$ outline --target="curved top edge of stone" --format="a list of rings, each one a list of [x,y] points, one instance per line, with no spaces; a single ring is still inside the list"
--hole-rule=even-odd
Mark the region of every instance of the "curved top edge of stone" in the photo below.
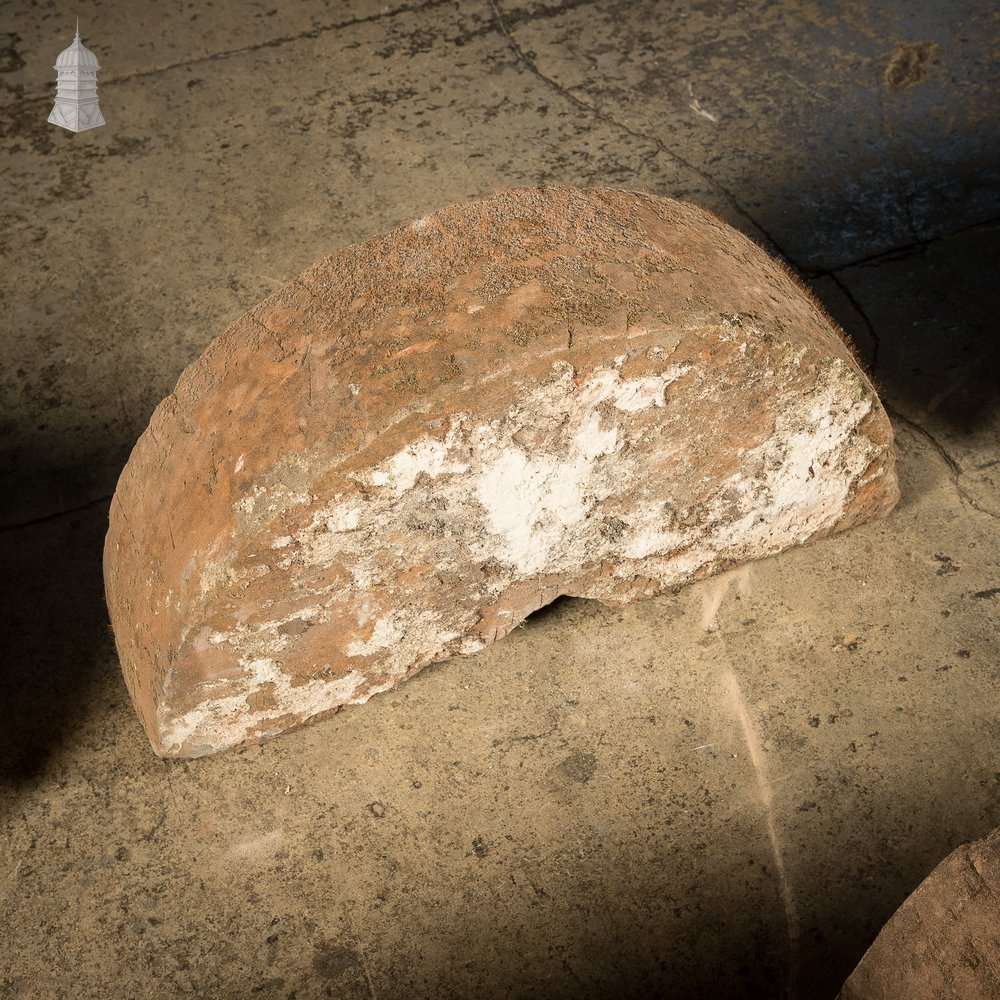
[[[224,364],[237,342],[245,348],[248,326],[281,355],[291,348],[288,336],[325,334],[335,337],[339,362],[368,348],[370,366],[377,375],[399,366],[402,376],[393,382],[401,404],[431,387],[415,385],[401,356],[410,342],[379,360],[370,347],[405,340],[402,330],[393,339],[383,327],[390,319],[427,329],[448,307],[457,279],[478,279],[481,291],[501,297],[512,292],[528,292],[504,314],[492,317],[474,312],[478,304],[467,303],[468,321],[435,331],[437,353],[469,336],[501,333],[523,348],[567,337],[573,328],[622,322],[623,331],[651,315],[630,313],[629,289],[618,289],[624,274],[611,271],[595,275],[592,270],[611,263],[623,269],[634,267],[636,251],[657,253],[672,263],[656,274],[659,303],[653,319],[668,324],[712,326],[720,322],[743,326],[747,335],[775,333],[791,342],[821,347],[851,364],[870,389],[874,389],[849,339],[793,271],[747,236],[702,207],[642,190],[554,185],[507,188],[468,202],[450,204],[409,223],[325,255],[235,319],[181,372],[174,390],[155,408],[150,428],[159,420],[179,420],[204,388],[204,370]],[[620,291],[619,309],[598,309],[582,293],[571,309],[560,303],[564,320],[544,329],[530,329],[532,308],[549,304],[529,301],[533,281],[549,262],[550,274],[571,258],[592,273],[573,275],[583,293],[596,277],[606,290]],[[712,274],[725,263],[764,277],[773,286],[754,296]],[[775,305],[798,304],[797,323],[774,323]],[[321,311],[325,321],[310,331],[302,321]],[[696,262],[702,270],[686,282],[679,276]],[[130,463],[148,435],[148,428],[138,441]]]

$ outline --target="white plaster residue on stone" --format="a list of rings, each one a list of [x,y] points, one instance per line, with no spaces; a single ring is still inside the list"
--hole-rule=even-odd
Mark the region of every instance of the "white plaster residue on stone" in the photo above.
[[[718,553],[712,546],[704,544],[695,544],[675,555],[664,555],[650,554],[641,562],[641,575],[658,580],[667,585],[688,580],[696,572],[717,559]],[[615,576],[624,579],[628,579],[636,575],[636,565],[623,564],[615,569]],[[692,532],[691,537],[696,537],[696,533]]]
[[[846,386],[842,384],[842,365],[835,360],[825,372],[815,394],[779,411],[773,436],[743,456],[744,466],[750,475],[739,475],[721,486],[736,488],[748,513],[720,534],[719,544],[764,545],[770,550],[801,542],[839,518],[854,482],[874,457],[875,447],[864,437],[851,438],[859,423],[871,411],[871,399],[851,399],[850,395],[856,380],[849,375]]]
[[[633,380],[622,384],[616,390],[613,401],[616,408],[629,412],[634,412],[645,409],[652,405],[663,407],[666,381],[661,377],[653,376],[648,378]]]
[[[658,374],[631,380],[621,380],[618,368],[625,359],[624,355],[615,359],[616,367],[595,371],[578,390],[578,398],[584,405],[595,406],[608,399],[617,409],[628,412],[635,412],[654,406],[663,407],[666,386],[692,370],[691,364],[675,365]]]
[[[191,647],[198,653],[203,653],[212,646],[229,640],[231,633],[215,631],[209,628],[200,628],[194,635],[191,641]],[[185,639],[181,639],[182,645]],[[186,630],[190,633],[191,629]]]
[[[529,574],[543,568],[568,572],[581,561],[580,542],[588,532],[586,518],[596,505],[631,479],[630,460],[622,458],[604,471],[603,459],[621,450],[627,416],[663,404],[665,387],[692,369],[689,365],[674,365],[654,375],[623,381],[619,368],[628,358],[622,353],[613,366],[596,370],[577,387],[571,363],[555,362],[551,379],[526,391],[505,415],[487,424],[470,425],[466,413],[454,414],[444,437],[426,435],[379,463],[365,478],[381,490],[368,503],[335,503],[314,513],[311,525],[295,535],[304,565],[328,565],[336,559],[352,569],[354,590],[370,588],[380,575],[370,555],[385,529],[398,522],[400,504],[427,513],[424,500],[406,499],[421,486],[445,500],[449,520],[443,524],[432,551],[412,559],[446,563],[456,544],[448,524],[458,524],[469,550],[463,558],[495,558],[513,565],[519,574]],[[624,416],[618,420],[603,417],[597,407],[607,400]],[[518,445],[520,431],[527,430],[542,443],[537,449]],[[469,518],[484,520],[485,533],[469,531]],[[638,546],[654,543],[648,538]]]
[[[205,562],[199,581],[199,591],[202,598],[206,597],[208,593],[231,581],[232,568],[229,563],[229,557],[221,559],[210,559]]]
[[[616,427],[603,428],[601,418],[597,412],[593,412],[585,419],[574,437],[575,448],[586,461],[591,462],[601,456],[612,454],[615,450],[618,442],[618,431]]]
[[[310,495],[291,489],[283,483],[279,482],[269,486],[258,484],[254,485],[250,493],[234,504],[234,508],[239,518],[249,524],[261,527],[272,521],[275,517],[293,507],[308,504],[311,499]]]
[[[426,436],[394,455],[390,461],[388,470],[390,483],[397,494],[402,493],[412,488],[418,477],[423,473],[433,479],[445,474],[460,474],[468,471],[468,463],[450,460],[449,456],[455,439],[441,441]]]
[[[269,574],[272,570],[267,564],[261,563],[254,564],[237,569],[223,562],[207,564],[200,583],[201,594],[203,598],[212,590],[222,587],[230,588],[237,585],[242,589],[247,589],[255,579],[259,579]]]
[[[605,427],[588,397],[572,393],[572,368],[510,410],[507,418],[474,429],[472,436],[481,464],[473,479],[475,500],[485,513],[487,530],[491,538],[480,541],[483,548],[501,546],[495,557],[514,565],[520,573],[531,574],[548,565],[552,552],[585,520],[595,501],[608,494],[610,487],[594,482],[595,464],[618,448],[619,438],[617,427]],[[545,426],[547,422],[562,428],[560,448],[528,451],[514,444],[511,438],[524,425]]]
[[[521,574],[564,570],[568,552],[553,564],[551,557],[556,548],[568,549],[571,536],[581,527],[595,504],[616,490],[628,489],[628,462],[620,461],[614,477],[605,476],[599,469],[600,459],[621,449],[621,436],[616,426],[604,426],[597,406],[608,399],[622,412],[633,413],[651,406],[662,406],[665,387],[691,369],[690,365],[677,365],[655,376],[622,381],[617,367],[601,369],[591,374],[574,393],[572,389],[572,369],[562,371],[557,379],[531,394],[513,410],[523,422],[540,424],[548,411],[555,411],[573,434],[558,452],[527,452],[482,433],[476,434],[476,452],[487,455],[500,444],[500,455],[484,464],[478,478],[476,497],[486,511],[488,531],[504,543],[497,557],[512,563]],[[625,354],[615,359],[616,367],[625,362]],[[500,422],[489,425],[496,435]]]
[[[378,661],[379,667],[395,677],[401,677],[418,664],[423,665],[446,657],[455,651],[449,647],[474,626],[475,616],[467,612],[449,615],[447,622],[441,623],[442,614],[437,611],[416,611],[405,609],[398,616],[401,620],[403,628],[403,638]]]
[[[694,533],[690,531],[683,532],[664,528],[648,522],[632,529],[623,546],[623,556],[632,559],[641,559],[656,553],[675,551],[688,543]]]
[[[301,622],[311,625],[328,621],[331,613],[323,606],[318,604],[303,608],[299,608],[285,616],[261,624],[256,627],[257,633],[273,632],[293,622]]]
[[[359,627],[365,627],[375,616],[378,610],[377,604],[371,599],[370,592],[367,588],[355,585],[355,594],[351,604],[352,612]]]
[[[868,466],[878,449],[865,437],[854,435],[859,424],[871,410],[871,399],[856,399],[857,380],[838,359],[829,363],[811,394],[792,396],[777,407],[774,431],[758,447],[740,451],[741,471],[716,486],[698,516],[698,529],[672,530],[668,524],[659,529],[641,507],[633,519],[623,555],[644,559],[641,570],[667,583],[685,579],[709,563],[763,556],[800,543],[838,520],[855,482]],[[636,564],[619,564],[613,573],[625,579],[636,573]],[[659,559],[657,553],[680,549],[677,555]],[[690,517],[691,511],[677,511],[679,516]]]
[[[207,550],[196,550],[186,564],[182,576],[182,583],[187,584],[190,578],[200,569],[200,574],[197,579],[199,595],[202,599],[219,584],[227,579],[232,559],[232,554],[228,547],[230,538],[226,533],[217,537]],[[185,628],[185,635],[190,626],[188,624]]]
[[[575,395],[578,405],[589,408],[596,406],[613,395],[620,384],[619,372],[614,368],[597,370],[580,386]]]
[[[587,513],[584,491],[591,464],[607,443],[598,441],[596,450],[579,448],[579,438],[575,438],[571,453],[561,460],[551,455],[531,457],[522,450],[512,446],[484,468],[478,478],[476,497],[486,512],[489,532],[502,541],[500,558],[515,565],[523,573],[537,572],[547,564],[550,550],[562,539],[565,529],[583,520]]]
[[[312,606],[301,608],[281,617],[252,626],[236,620],[227,632],[203,629],[196,634],[190,646],[195,653],[202,653],[210,646],[227,645],[234,659],[241,662],[263,657],[276,657],[295,640],[297,633],[282,628],[293,622],[302,622],[306,627],[329,621],[332,613],[320,603]],[[232,682],[228,678],[207,684],[208,688],[227,686]]]
[[[704,536],[720,558],[735,559],[765,555],[804,541],[833,523],[840,517],[853,485],[878,450],[868,439],[853,433],[872,407],[870,398],[855,399],[856,379],[836,360],[824,371],[813,394],[778,408],[774,432],[761,445],[742,454],[743,470],[720,485],[706,511],[705,522],[716,526]],[[722,517],[725,504],[746,512],[736,519]]]
[[[345,536],[360,527],[364,513],[364,506],[356,500],[341,501],[342,494],[337,494],[332,502],[314,512],[310,524],[296,533],[293,539],[300,547],[305,562],[311,565],[328,564],[338,558],[350,545]]]
[[[404,674],[420,657],[427,663],[429,651],[439,650],[462,634],[452,629],[442,629],[439,623],[440,613],[425,610],[417,611],[401,606],[390,614],[377,620],[368,639],[358,639],[346,644],[343,651],[350,657],[365,657],[378,656],[378,668],[396,676]]]
[[[255,485],[247,496],[236,502],[235,506],[237,510],[241,511],[246,514],[250,514],[254,509],[259,498],[265,495],[266,491],[264,487],[260,485]]]
[[[461,637],[462,633],[457,631],[449,630],[445,630],[438,633],[436,637],[436,650],[439,652],[443,651],[448,644]]]
[[[339,533],[352,531],[358,528],[362,511],[360,504],[348,503],[336,507],[325,518],[326,529],[331,533]]]
[[[258,658],[241,661],[245,680],[245,690],[238,694],[203,701],[194,709],[175,719],[171,719],[165,705],[159,708],[159,721],[163,747],[166,752],[208,753],[237,744],[253,736],[254,732],[266,722],[292,713],[304,719],[351,702],[367,679],[357,669],[334,681],[316,679],[297,686],[292,686],[291,679],[273,658]],[[255,710],[250,707],[250,699],[257,693],[267,697],[271,707]],[[363,701],[372,692],[366,692]]]
[[[623,382],[614,388],[613,404],[620,410],[631,412],[647,409],[651,406],[662,407],[665,401],[665,392],[666,386],[691,370],[692,365],[678,365],[666,370],[661,374]]]
[[[272,549],[277,550],[285,548],[292,543],[292,536],[284,535],[286,536],[280,536],[273,539],[270,545]]]
[[[352,580],[354,588],[359,591],[367,591],[372,587],[373,579],[373,574],[371,566],[366,563],[359,562],[351,567]]]
[[[346,654],[353,657],[370,656],[382,650],[392,647],[402,639],[403,633],[401,622],[393,618],[380,618],[375,623],[371,636],[368,640],[356,640],[348,644],[345,648]]]

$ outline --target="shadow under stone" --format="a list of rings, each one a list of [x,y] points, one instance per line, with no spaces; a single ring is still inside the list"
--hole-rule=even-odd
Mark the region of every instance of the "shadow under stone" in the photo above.
[[[107,524],[108,501],[101,501],[81,510],[24,526],[0,529],[0,563],[4,568],[2,601],[0,605],[0,684],[4,693],[0,705],[0,782],[16,786],[34,779],[50,763],[91,707],[91,694],[103,664],[117,662],[103,595],[102,550]]]

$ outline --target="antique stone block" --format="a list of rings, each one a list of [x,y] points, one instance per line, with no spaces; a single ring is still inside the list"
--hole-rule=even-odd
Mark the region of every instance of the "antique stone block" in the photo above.
[[[699,208],[651,195],[599,189],[542,188],[513,190],[441,211],[322,260],[235,322],[182,374],[175,391],[159,405],[120,478],[104,554],[108,603],[128,687],[157,754],[195,756],[262,739],[385,690],[432,662],[477,652],[560,594],[627,602],[880,516],[898,499],[890,423],[843,336],[787,271],[748,239]]]

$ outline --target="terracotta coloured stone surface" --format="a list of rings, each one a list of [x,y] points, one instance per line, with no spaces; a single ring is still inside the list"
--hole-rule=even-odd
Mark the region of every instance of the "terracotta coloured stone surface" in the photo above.
[[[560,594],[624,603],[880,516],[898,497],[890,423],[840,333],[786,271],[741,234],[696,207],[649,195],[599,189],[543,188],[506,191],[476,203],[457,205],[322,260],[239,319],[182,374],[174,393],[159,405],[120,477],[104,554],[107,598],[126,681],[155,751],[161,755],[196,756],[255,741],[390,688],[429,663],[480,650]]]
[[[1000,830],[996,830],[981,840],[958,848],[942,861],[892,916],[844,986],[837,1000],[1000,1000]]]

